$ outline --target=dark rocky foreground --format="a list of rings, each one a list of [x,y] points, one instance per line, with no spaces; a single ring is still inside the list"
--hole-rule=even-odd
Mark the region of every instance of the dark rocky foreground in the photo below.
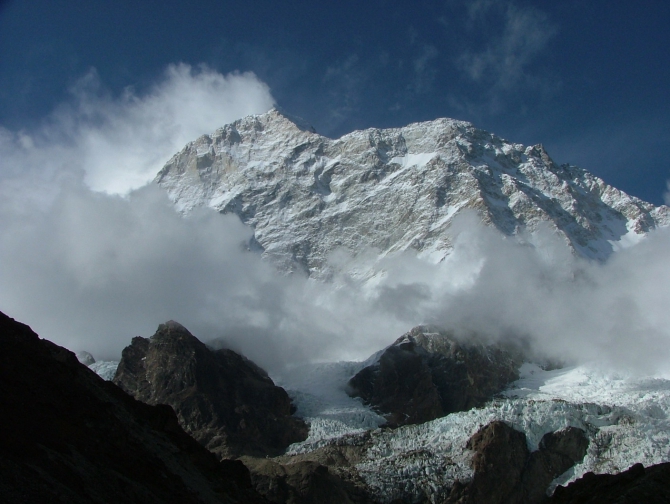
[[[220,460],[183,431],[171,406],[143,404],[80,364],[73,353],[38,337],[30,328],[0,313],[0,403],[2,407],[2,424],[0,430],[0,502],[43,503],[57,502],[130,503],[235,503],[350,504],[388,503],[389,499],[375,493],[359,475],[355,466],[366,459],[375,431],[370,431],[332,442],[313,451],[293,456],[244,456],[239,460]],[[552,481],[582,459],[589,443],[583,431],[573,428],[545,434],[537,451],[530,453],[524,434],[501,422],[492,422],[473,434],[466,446],[472,453],[473,478],[444,489],[436,503],[527,504],[670,502],[670,463],[644,468],[639,464],[618,475],[588,475],[547,497],[545,492]],[[139,352],[126,362],[126,372],[132,363],[146,371],[134,382],[137,390],[151,390],[149,381],[162,377],[160,393],[170,395],[172,401],[182,398],[201,419],[218,406],[209,403],[218,397],[209,381],[201,382],[192,379],[209,357],[198,357],[202,344],[175,322],[162,325],[153,340],[136,339],[126,350]],[[236,364],[235,380],[227,385],[234,397],[244,398],[251,382],[251,393],[265,398],[290,418],[290,406],[263,372],[241,356],[209,351],[205,346],[208,353],[227,356],[214,367]],[[249,437],[242,429],[225,432],[226,446],[241,446],[248,441],[257,449],[275,449],[286,441],[284,437]],[[249,412],[261,403],[247,402],[235,406],[246,415],[240,418],[256,420]],[[153,344],[166,347],[154,349],[163,357],[147,365]],[[417,496],[402,502],[430,502]],[[253,431],[262,434],[263,423],[256,423]],[[272,446],[267,439],[280,439],[282,443]],[[209,376],[220,376],[205,365]],[[196,390],[182,385],[196,382]],[[210,394],[196,401],[203,390]],[[296,426],[289,421],[289,433]]]
[[[476,344],[464,345],[446,334],[420,325],[401,337],[384,351],[375,363],[363,369],[349,381],[350,395],[361,398],[386,417],[389,427],[426,422],[454,412],[463,411],[482,406],[510,383],[518,379],[518,370],[523,361],[521,352],[504,349],[499,346]]]
[[[328,466],[333,460],[323,460],[323,453],[301,457],[284,457],[277,459],[263,459],[243,457],[243,461],[250,468],[253,485],[262,495],[272,502],[278,504],[288,503],[297,504],[373,504],[380,502],[371,497],[369,490],[363,482],[355,477],[355,470]]]
[[[0,435],[0,502],[41,504],[55,502],[82,503],[256,503],[267,502],[252,488],[248,469],[240,461],[220,461],[182,430],[170,406],[151,406],[135,400],[112,383],[106,382],[79,362],[73,353],[39,337],[28,327],[0,313],[0,403],[2,407]]]
[[[553,504],[635,504],[639,503],[652,504],[666,504],[670,502],[670,463],[665,463],[645,468],[640,464],[636,464],[626,471],[615,475],[587,473],[581,478],[571,483],[566,487],[558,486],[548,503]]]
[[[125,348],[113,382],[138,400],[151,404],[168,404],[174,409],[182,427],[205,447],[222,458],[236,457],[243,454],[261,456],[281,454],[290,443],[305,440],[309,429],[302,420],[292,416],[293,410],[290,399],[284,389],[277,387],[263,370],[244,357],[228,349],[211,350],[177,322],[171,321],[161,325],[151,338],[134,337],[131,345]]]

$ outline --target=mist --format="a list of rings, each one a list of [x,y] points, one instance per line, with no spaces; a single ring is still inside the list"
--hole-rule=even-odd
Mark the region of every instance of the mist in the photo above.
[[[150,182],[165,162],[188,141],[249,113],[264,113],[274,102],[268,87],[252,74],[221,75],[208,69],[177,65],[169,67],[160,81],[145,95],[110,96],[92,71],[73,90],[73,101],[57,109],[37,131],[0,131],[0,311],[32,326],[39,335],[74,350],[88,350],[98,359],[116,359],[134,335],[151,336],[160,322],[176,319],[203,341],[218,339],[273,372],[299,362],[362,359],[389,344],[413,326],[426,323],[442,326],[465,340],[475,335],[494,341],[524,340],[536,354],[571,362],[595,361],[604,366],[652,374],[670,374],[670,275],[666,257],[670,244],[669,229],[655,230],[634,247],[617,251],[605,264],[578,259],[550,228],[508,238],[480,224],[476,214],[462,214],[451,227],[453,252],[437,265],[408,252],[378,259],[376,251],[362,251],[355,257],[343,251],[334,251],[332,260],[341,264],[360,262],[360,268],[374,268],[377,274],[364,282],[342,274],[329,284],[282,274],[246,247],[253,233],[234,216],[203,209],[184,217],[178,214],[163,191]]]

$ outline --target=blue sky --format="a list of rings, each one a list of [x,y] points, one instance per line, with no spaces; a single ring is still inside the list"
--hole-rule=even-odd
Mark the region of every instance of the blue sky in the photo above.
[[[334,138],[357,128],[394,127],[444,116],[466,120],[510,140],[526,144],[543,143],[555,160],[583,166],[619,189],[661,205],[670,169],[666,154],[670,141],[670,3],[660,1],[622,2],[603,1],[502,1],[498,0],[395,2],[381,0],[324,2],[224,1],[194,1],[8,0],[0,3],[0,126],[12,132],[33,131],[73,100],[73,90],[95,69],[97,97],[113,101],[129,91],[142,98],[161,80],[169,64],[205,65],[215,73],[253,72],[284,110],[309,120],[321,134]]]

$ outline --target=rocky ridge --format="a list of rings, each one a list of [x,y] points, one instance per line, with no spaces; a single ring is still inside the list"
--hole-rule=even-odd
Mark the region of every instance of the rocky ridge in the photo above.
[[[194,141],[172,157],[155,179],[183,213],[204,205],[223,213],[234,213],[255,231],[250,247],[258,249],[285,271],[301,269],[318,278],[327,278],[340,268],[365,277],[371,270],[333,262],[331,252],[341,248],[353,256],[369,248],[379,257],[410,248],[438,263],[450,250],[449,229],[455,217],[468,209],[476,211],[482,221],[509,236],[532,230],[545,223],[557,231],[578,255],[604,260],[614,250],[636,242],[651,229],[670,224],[670,211],[666,206],[657,207],[618,190],[579,167],[556,164],[541,145],[527,147],[504,140],[463,121],[444,119],[411,124],[403,128],[356,131],[334,140],[325,137],[274,109],[264,114],[240,119]]]
[[[482,406],[519,377],[518,370],[524,360],[520,350],[505,349],[500,345],[489,345],[459,342],[448,334],[429,327],[419,326],[402,336],[382,352],[373,363],[359,371],[348,383],[350,395],[361,398],[386,417],[388,425],[395,426],[426,422],[454,412],[463,411]]]
[[[170,321],[159,326],[152,338],[134,337],[131,345],[124,349],[113,382],[135,398],[149,404],[168,404],[174,409],[183,428],[205,447],[222,458],[236,457],[243,454],[264,456],[279,454],[292,443],[304,440],[307,436],[308,428],[302,420],[293,416],[294,409],[285,390],[276,386],[264,371],[246,358],[228,349],[211,350],[179,323]]]

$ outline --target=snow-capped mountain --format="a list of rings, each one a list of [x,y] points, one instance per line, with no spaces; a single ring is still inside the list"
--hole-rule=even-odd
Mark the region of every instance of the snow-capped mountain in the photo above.
[[[618,190],[583,169],[555,163],[541,145],[527,147],[509,142],[460,120],[440,119],[396,129],[355,131],[338,139],[324,138],[303,122],[273,109],[264,115],[246,117],[190,143],[164,166],[155,179],[184,214],[202,206],[237,215],[255,231],[251,245],[285,271],[304,270],[313,278],[326,279],[340,269],[365,277],[372,273],[333,255],[340,247],[350,255],[373,252],[373,261],[403,250],[415,250],[420,256],[438,263],[451,252],[451,225],[460,213],[476,211],[482,222],[509,236],[522,235],[548,225],[581,257],[600,260],[641,240],[652,229],[670,225],[670,208],[655,206]],[[330,468],[340,474],[355,474],[380,502],[407,501],[444,502],[448,488],[473,477],[472,454],[466,444],[483,425],[499,420],[525,434],[530,451],[537,450],[544,435],[572,427],[583,431],[589,442],[588,451],[578,464],[555,479],[548,489],[578,478],[588,471],[616,473],[640,461],[646,466],[670,460],[670,380],[614,375],[592,364],[547,371],[527,362],[520,370],[521,378],[500,396],[480,407],[392,430],[380,428],[385,418],[344,392],[350,378],[377,360],[382,351],[365,363],[307,363],[274,379],[287,390],[310,427],[309,438],[290,447],[286,456],[300,460],[347,460]]]
[[[224,213],[234,213],[254,229],[254,244],[262,248],[264,254],[286,271],[302,268],[314,277],[326,277],[334,270],[328,255],[341,247],[353,254],[370,248],[381,256],[411,248],[438,263],[450,250],[449,228],[454,218],[468,208],[477,211],[482,221],[508,235],[534,230],[545,221],[563,237],[578,255],[603,260],[615,250],[637,242],[649,229],[670,224],[670,210],[665,206],[657,207],[616,189],[579,167],[555,164],[541,145],[527,147],[504,140],[463,121],[439,119],[395,129],[355,131],[335,140],[321,136],[305,124],[274,109],[264,114],[240,119],[188,144],[163,167],[155,181],[166,190],[180,211],[186,212],[205,205]]]

